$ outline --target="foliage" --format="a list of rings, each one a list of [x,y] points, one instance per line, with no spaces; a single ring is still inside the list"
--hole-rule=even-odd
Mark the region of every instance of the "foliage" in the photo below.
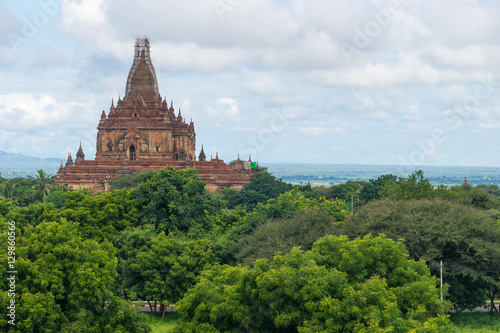
[[[40,331],[65,332],[83,331],[134,332],[148,332],[147,327],[137,321],[137,314],[128,304],[122,303],[111,295],[110,286],[116,274],[116,260],[114,256],[115,251],[111,243],[106,241],[99,243],[93,240],[84,240],[78,233],[76,224],[62,220],[58,222],[44,222],[35,227],[28,227],[22,235],[18,233],[16,251],[16,326],[9,326],[8,331],[36,332]],[[0,268],[0,290],[7,290],[7,255],[2,253],[0,260],[2,264]],[[3,308],[9,300],[7,292],[1,291],[0,303]],[[0,325],[6,329],[6,322],[2,319]]]
[[[17,193],[16,184],[10,181],[5,181],[0,184],[0,196],[4,198],[10,199],[14,199],[17,197]]]
[[[312,244],[320,238],[328,234],[337,233],[338,227],[331,215],[324,211],[313,208],[309,208],[288,219],[279,219],[271,220],[257,227],[251,234],[242,236],[237,242],[238,253],[235,255],[239,262],[246,265],[251,265],[256,259],[271,259],[278,252],[287,253],[294,247],[299,247],[305,250],[311,250]]]
[[[130,271],[141,264],[138,254],[142,253],[146,253],[151,250],[152,240],[157,234],[153,225],[145,225],[138,227],[125,229],[113,237],[112,241],[117,251],[116,256],[118,260],[117,270],[118,274],[114,287],[114,292],[122,297],[126,299],[133,300],[137,300],[137,292],[133,286],[140,286],[144,281],[140,274]]]
[[[109,180],[110,190],[113,191],[117,190],[126,189],[131,190],[131,189],[136,187],[141,183],[143,179],[140,172],[135,172],[131,174],[124,174],[117,177],[115,179]]]
[[[350,242],[346,238],[328,237],[317,242],[311,251],[294,250],[286,256],[277,255],[271,262],[260,260],[255,263],[254,267],[214,265],[204,270],[200,280],[177,305],[185,321],[177,327],[176,332],[240,332],[247,331],[270,332],[359,332],[363,331],[420,332],[449,332],[448,321],[442,314],[450,308],[448,303],[439,301],[436,278],[431,277],[425,264],[408,260],[402,245],[381,237],[360,239]],[[341,267],[359,267],[367,263],[372,265],[366,270],[361,270],[359,276],[352,272],[343,272]],[[334,247],[338,252],[337,258],[331,260],[326,252]],[[352,252],[356,249],[365,249],[362,253]]]
[[[206,264],[215,262],[215,256],[211,249],[211,242],[205,239],[193,240],[184,240],[172,234],[167,236],[163,232],[151,239],[151,246],[142,246],[142,250],[137,252],[137,256],[135,260],[130,260],[128,267],[122,271],[130,276],[124,276],[125,283],[129,288],[129,292],[133,292],[137,294],[138,298],[151,301],[155,301],[175,303],[184,296],[185,292],[195,284],[197,276]]]
[[[22,206],[27,206],[33,203],[42,201],[41,193],[36,191],[35,185],[35,181],[32,179],[26,179],[19,177],[8,180],[11,184],[15,186],[16,191],[14,199]]]
[[[463,185],[452,187],[449,192],[453,193],[452,198],[461,203],[468,205],[472,205],[482,209],[500,209],[500,201],[492,195],[485,191],[476,188],[466,184]]]
[[[378,177],[377,179],[370,179],[368,183],[364,184],[363,188],[360,191],[360,197],[363,203],[383,198],[384,193],[384,189],[386,186],[386,184],[394,184],[397,180],[397,176],[391,174],[387,174]]]
[[[58,209],[60,209],[65,206],[66,202],[65,191],[63,190],[55,190],[57,191],[53,191],[46,196],[45,202],[54,204],[54,206]]]
[[[218,211],[215,215],[211,216],[214,226],[216,234],[224,234],[230,231],[232,228],[239,227],[244,224],[247,213],[245,209],[238,205],[235,209],[231,210],[222,210]]]
[[[277,199],[269,199],[265,205],[258,204],[253,213],[273,219],[280,218],[290,218],[296,215],[298,212],[303,211],[308,208],[315,208],[329,213],[334,220],[339,222],[343,221],[351,215],[344,203],[338,200],[328,200],[324,198],[316,199],[308,197],[297,188],[280,195]]]
[[[205,184],[198,177],[196,170],[192,169],[176,170],[169,166],[155,173],[140,174],[143,182],[131,191],[131,196],[140,212],[140,224],[154,224],[157,231],[171,232],[177,230],[184,232],[191,228],[198,229],[205,231],[211,229],[211,220],[208,216],[218,210],[219,205],[210,195],[204,186]]]
[[[49,221],[59,221],[59,215],[55,207],[52,203],[36,203],[30,205],[26,207],[21,207],[17,205],[11,205],[9,211],[5,216],[8,221],[16,221],[16,227],[20,229],[23,234],[25,229],[30,226],[37,226],[44,222]]]
[[[79,230],[84,238],[105,239],[103,238],[112,239],[116,233],[138,223],[139,214],[134,204],[130,198],[130,193],[126,190],[119,190],[108,193],[99,193],[92,195],[89,191],[80,190],[76,191],[71,191],[66,193],[66,204],[61,211],[60,215],[70,221],[74,221],[80,224]]]
[[[68,187],[67,183],[62,185],[57,183],[55,183],[51,185],[51,189],[50,193],[46,196],[45,202],[49,203],[53,203],[56,208],[59,209],[63,208],[66,204],[66,198],[65,193],[69,191],[73,191]]]
[[[281,194],[294,188],[291,184],[285,183],[280,179],[278,179],[269,173],[264,171],[265,172],[258,172],[253,175],[250,183],[246,184],[241,191],[222,190],[223,199],[226,201],[229,208],[233,208],[239,205],[243,205],[246,206],[247,211],[252,211],[258,203],[265,204],[269,199],[276,198]]]
[[[330,187],[318,188],[317,191],[323,196],[328,199],[337,199],[341,200],[345,202],[351,202],[353,196],[357,201],[357,198],[360,194],[364,186],[368,182],[360,181],[347,181],[346,183],[334,185]]]
[[[176,326],[176,324],[180,319],[180,315],[177,313],[167,313],[164,318],[151,314],[146,315],[145,319],[147,324],[151,327],[153,333],[166,333],[173,332]]]
[[[51,187],[54,181],[53,176],[52,178],[48,175],[41,169],[40,168],[35,176],[36,177],[29,176],[28,178],[34,180],[36,185],[35,185],[37,189],[41,194],[42,198],[42,202],[45,202],[46,195],[50,193]]]
[[[399,200],[404,200],[424,198],[428,198],[432,197],[433,193],[433,187],[428,179],[424,177],[424,172],[420,170],[413,173],[406,178],[407,179],[399,177],[397,181],[390,181],[386,182],[381,190],[382,197],[384,197]]]
[[[498,185],[494,184],[486,185],[488,184],[480,184],[473,187],[476,189],[482,191],[491,195],[495,197],[500,197],[500,188]]]
[[[487,288],[494,288],[500,284],[498,272],[494,272],[500,265],[500,229],[497,223],[488,212],[471,206],[466,206],[459,203],[439,199],[427,200],[397,201],[386,199],[367,204],[353,219],[346,223],[346,230],[352,237],[365,235],[369,233],[378,234],[384,234],[393,239],[404,238],[408,250],[412,259],[425,259],[436,274],[441,259],[445,267],[444,274],[445,281],[450,285],[450,299],[458,308],[471,308],[485,304]]]
[[[500,321],[499,315],[492,315],[482,311],[466,312],[456,311],[451,314],[450,318],[454,325],[453,331],[459,333],[491,333],[500,331]]]

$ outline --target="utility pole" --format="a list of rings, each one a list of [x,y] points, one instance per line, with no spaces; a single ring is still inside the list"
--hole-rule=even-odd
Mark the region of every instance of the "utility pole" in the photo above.
[[[351,195],[351,214],[353,214],[353,195]]]
[[[442,259],[440,262],[440,289],[441,303],[443,300],[443,268]]]

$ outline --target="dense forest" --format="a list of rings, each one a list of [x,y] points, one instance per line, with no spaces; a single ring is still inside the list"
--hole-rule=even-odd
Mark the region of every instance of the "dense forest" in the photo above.
[[[352,181],[328,187],[293,186],[278,179],[264,170],[255,174],[250,182],[240,191],[227,188],[213,194],[209,194],[193,169],[177,170],[169,167],[159,171],[121,176],[110,182],[111,191],[94,195],[88,191],[70,189],[57,183],[41,169],[35,177],[7,179],[0,178],[0,240],[3,245],[0,254],[0,306],[4,311],[15,301],[15,327],[4,314],[0,319],[0,328],[7,332],[150,332],[145,316],[132,307],[139,301],[147,302],[152,311],[164,316],[166,307],[175,304],[181,317],[175,332],[449,332],[452,326],[447,314],[453,309],[470,309],[493,302],[500,286],[500,188],[496,185],[433,186],[420,170],[405,178],[389,174],[367,181]],[[9,267],[16,267],[15,292],[11,291]],[[440,265],[442,261],[444,286],[440,288]],[[490,311],[499,311],[493,304]]]

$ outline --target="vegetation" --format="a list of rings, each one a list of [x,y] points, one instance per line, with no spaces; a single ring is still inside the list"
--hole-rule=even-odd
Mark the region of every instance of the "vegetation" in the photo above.
[[[444,313],[449,310],[450,304],[438,300],[437,279],[432,277],[424,263],[409,260],[404,251],[404,246],[382,237],[375,238],[369,237],[348,242],[347,238],[329,236],[316,242],[311,251],[293,250],[287,256],[276,255],[271,262],[264,260],[255,261],[253,268],[215,265],[205,269],[200,280],[178,305],[185,322],[178,326],[176,332],[221,332],[236,331],[277,332],[352,332],[382,330],[397,332],[419,331],[424,332],[449,332],[449,325]]]
[[[495,298],[499,291],[500,190],[495,185],[434,187],[421,171],[404,178],[389,174],[365,181],[354,181],[323,188],[289,185],[261,169],[241,191],[225,189],[213,195],[208,193],[194,170],[176,170],[168,167],[160,171],[119,177],[111,183],[112,192],[95,194],[82,190],[76,191],[55,183],[53,178],[40,170],[34,178],[0,179],[0,243],[7,244],[8,221],[16,221],[16,265],[19,283],[15,298],[17,327],[10,327],[4,318],[0,319],[1,330],[30,332],[47,331],[144,332],[148,331],[207,332],[245,331],[272,332],[331,332],[336,331],[451,332],[461,325],[458,315],[452,314],[453,326],[445,314],[451,308],[473,308]],[[7,293],[7,255],[4,250],[0,254],[0,306],[6,306],[10,299]],[[445,302],[441,302],[437,268],[441,260],[444,264]],[[139,301],[148,304],[153,314],[145,317],[129,304]],[[168,304],[178,304],[179,315],[164,314]]]
[[[491,268],[500,266],[500,249],[498,245],[500,237],[500,229],[496,220],[484,210],[454,202],[436,198],[431,200],[426,199],[397,201],[386,199],[374,202],[367,205],[346,225],[346,229],[350,235],[357,236],[369,233],[378,234],[384,234],[393,239],[404,239],[411,257],[417,260],[425,260],[431,269],[437,274],[442,260],[444,267],[444,279],[451,286],[450,293],[450,300],[459,308],[472,308],[485,305],[485,296],[487,290],[496,288],[499,284],[498,280],[499,274],[491,272]]]
[[[454,325],[453,332],[460,333],[492,333],[500,331],[500,321],[498,316],[493,316],[485,312],[478,311],[476,312],[460,312],[460,311],[451,314],[450,318]]]

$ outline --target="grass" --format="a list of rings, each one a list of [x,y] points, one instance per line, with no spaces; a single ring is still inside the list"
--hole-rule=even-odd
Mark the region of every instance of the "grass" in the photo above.
[[[175,313],[165,313],[165,321],[163,321],[161,316],[154,315],[148,312],[146,315],[147,320],[147,324],[151,327],[153,333],[167,333],[172,332],[180,318],[181,318],[179,314]]]
[[[454,324],[453,331],[457,333],[487,333],[500,332],[500,314],[496,313],[491,315],[487,312],[458,312],[452,313],[450,319]]]
[[[458,333],[500,333],[500,314],[495,314],[491,315],[486,312],[456,312],[451,314],[450,318],[453,323],[453,332]],[[175,313],[165,313],[165,321],[162,321],[162,317],[148,313],[144,313],[148,324],[152,329],[152,333],[168,333],[173,332],[173,330],[181,318],[179,314]]]

